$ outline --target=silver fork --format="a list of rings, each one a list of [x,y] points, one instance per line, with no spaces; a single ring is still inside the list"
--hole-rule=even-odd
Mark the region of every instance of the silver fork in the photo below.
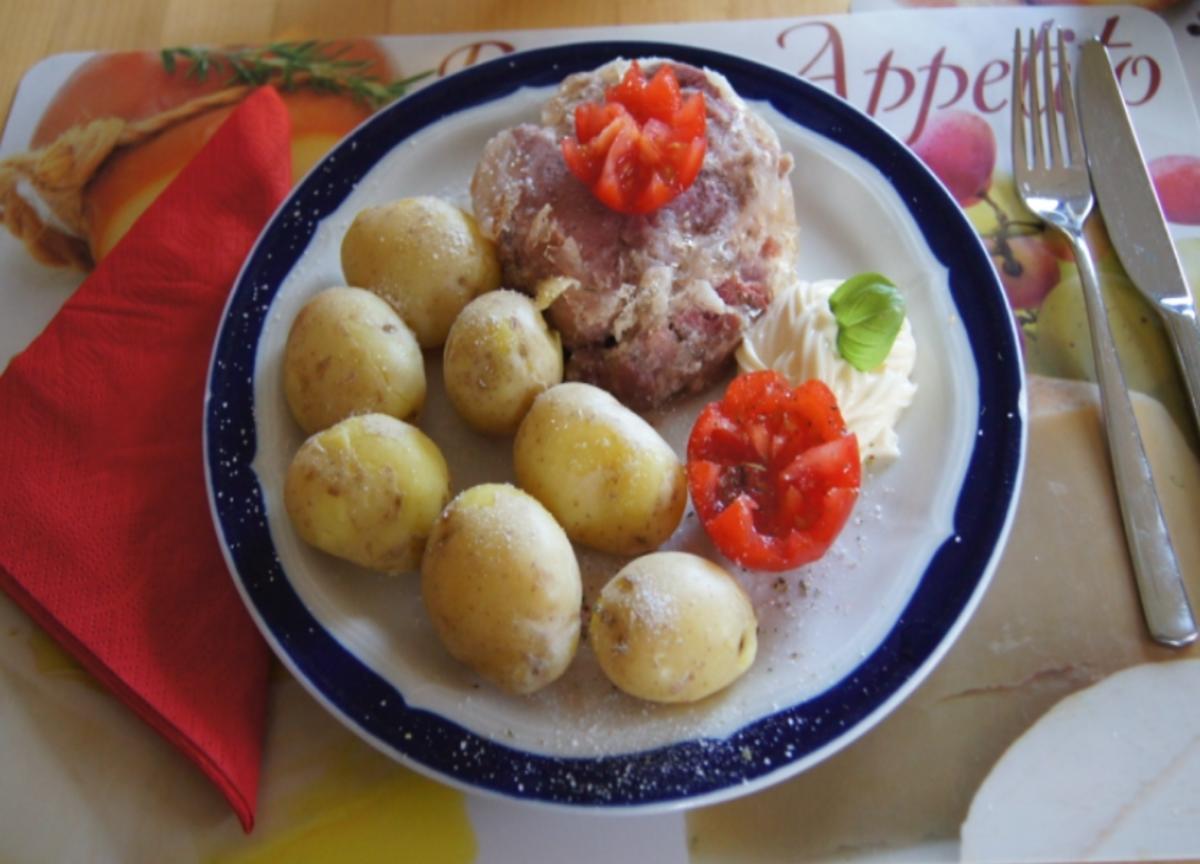
[[[1093,205],[1093,194],[1075,107],[1064,34],[1058,31],[1059,87],[1066,144],[1065,153],[1060,140],[1054,73],[1048,30],[1042,44],[1044,95],[1038,92],[1038,49],[1036,31],[1031,31],[1027,75],[1022,79],[1022,31],[1015,32],[1013,63],[1013,164],[1018,194],[1033,213],[1068,239],[1077,262],[1091,337],[1105,430],[1118,498],[1145,619],[1152,638],[1163,644],[1179,648],[1197,639],[1197,628],[1168,532],[1111,333],[1094,264],[1083,238],[1083,224]],[[1026,142],[1025,89],[1030,93],[1028,125],[1032,142],[1032,162]]]

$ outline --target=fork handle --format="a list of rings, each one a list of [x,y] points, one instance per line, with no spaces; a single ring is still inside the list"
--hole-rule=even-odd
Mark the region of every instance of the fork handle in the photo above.
[[[1197,638],[1197,629],[1175,553],[1172,546],[1151,470],[1136,420],[1109,325],[1096,271],[1089,251],[1078,232],[1065,231],[1072,244],[1082,284],[1100,393],[1100,401],[1117,494],[1143,612],[1150,634],[1155,641],[1173,647],[1186,646]]]

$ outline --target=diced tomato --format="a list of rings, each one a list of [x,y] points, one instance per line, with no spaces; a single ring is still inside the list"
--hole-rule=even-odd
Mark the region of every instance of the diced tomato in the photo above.
[[[589,187],[599,200],[615,211],[636,214],[649,213],[668,203],[692,185],[701,170],[707,145],[704,93],[682,94],[672,67],[664,63],[647,82],[635,60],[619,84],[607,90],[605,103],[583,103],[574,110],[575,138],[565,138],[560,146],[569,171]]]
[[[794,388],[777,372],[763,371],[740,375],[733,380],[721,401],[707,404],[693,427],[687,447],[687,476],[693,503],[708,535],[725,556],[748,568],[773,571],[789,569],[820,558],[843,528],[857,499],[862,475],[856,436],[848,432],[833,393],[821,381],[813,380]]]
[[[628,115],[628,111],[620,103],[583,103],[576,108],[575,117],[578,139],[584,141],[589,141],[604,130],[615,120],[620,120]]]

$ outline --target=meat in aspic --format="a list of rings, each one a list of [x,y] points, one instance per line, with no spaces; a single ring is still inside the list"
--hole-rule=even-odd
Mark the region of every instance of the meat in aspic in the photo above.
[[[789,175],[793,162],[767,124],[750,110],[720,74],[673,63],[682,92],[702,90],[706,99],[708,149],[697,181],[670,203],[647,215],[626,215],[606,208],[567,170],[559,146],[572,131],[575,105],[604,100],[605,90],[619,82],[630,63],[620,59],[593,71],[568,76],[542,110],[542,125],[523,124],[499,133],[487,144],[470,186],[475,214],[482,231],[496,242],[507,286],[535,294],[542,281],[560,276],[566,288],[547,310],[568,351],[567,377],[603,386],[631,407],[650,410],[678,394],[698,392],[720,375],[747,325],[765,308],[794,265],[797,228]],[[648,75],[663,61],[641,60]]]

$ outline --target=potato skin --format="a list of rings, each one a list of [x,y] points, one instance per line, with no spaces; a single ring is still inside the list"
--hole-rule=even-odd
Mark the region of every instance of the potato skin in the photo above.
[[[582,587],[579,566],[567,536],[546,509],[531,496],[508,484],[484,484],[467,489],[452,500],[433,526],[421,568],[423,602],[443,644],[452,656],[504,690],[520,694],[530,693],[549,684],[566,670],[578,647],[581,620]]]
[[[634,555],[653,550],[671,536],[683,516],[687,494],[684,467],[670,446],[648,423],[601,388],[570,381],[551,388],[538,396],[518,429],[514,443],[514,465],[518,484],[544,504],[574,541],[614,554]]]
[[[448,397],[460,415],[476,430],[491,435],[513,434],[537,395],[562,380],[563,364],[561,341],[557,333],[551,330],[530,297],[513,291],[499,290],[480,295],[467,305],[451,326],[444,348],[443,374]]]
[[[284,503],[291,522],[302,539],[319,549],[365,567],[391,573],[416,569],[432,524],[451,495],[447,464],[435,443],[416,427],[384,414],[370,414],[351,417],[308,438],[295,455],[285,478]]]
[[[341,248],[341,264],[348,283],[374,292],[390,303],[413,331],[423,349],[441,346],[454,319],[474,296],[500,287],[501,272],[494,245],[480,233],[473,217],[445,200],[422,195],[367,208],[358,213],[344,236]]]
[[[619,571],[603,588],[591,614],[588,631],[589,642],[603,671],[618,688],[641,699],[668,703],[697,701],[729,685],[753,663],[757,648],[757,620],[751,603],[739,584],[722,568],[702,556],[679,552],[657,552],[635,559]]]
[[[354,414],[383,413],[405,420],[419,412],[425,402],[426,388],[423,355],[410,329],[383,299],[364,289],[336,286],[314,295],[301,309],[292,324],[283,355],[284,394],[295,421],[310,435]]]

